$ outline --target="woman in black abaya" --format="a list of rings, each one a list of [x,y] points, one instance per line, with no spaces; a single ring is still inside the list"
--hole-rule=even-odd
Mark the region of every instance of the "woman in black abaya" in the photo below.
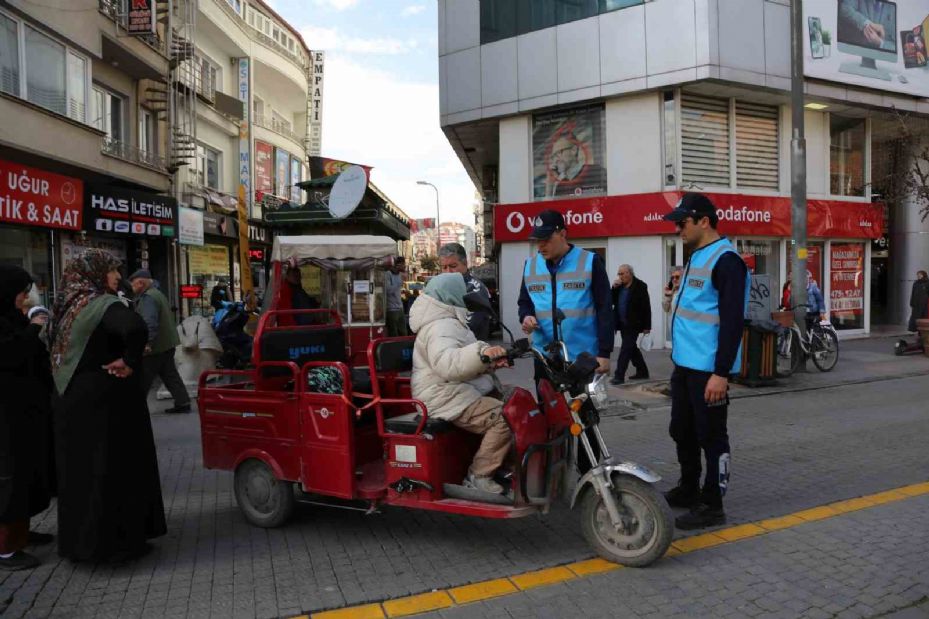
[[[36,567],[40,561],[22,550],[29,544],[52,542],[52,535],[29,532],[29,519],[49,506],[48,484],[50,475],[48,453],[50,413],[51,373],[47,351],[38,336],[45,318],[27,319],[23,312],[23,304],[34,281],[26,271],[18,267],[0,264],[0,570],[11,571]]]
[[[163,535],[166,529],[154,442],[146,400],[139,383],[143,351],[147,340],[147,329],[143,321],[116,296],[119,281],[118,262],[107,252],[91,249],[64,268],[52,332],[52,364],[58,396],[55,400],[55,436],[58,471],[58,553],[65,558],[90,561],[119,561],[142,555],[149,547],[146,540]]]

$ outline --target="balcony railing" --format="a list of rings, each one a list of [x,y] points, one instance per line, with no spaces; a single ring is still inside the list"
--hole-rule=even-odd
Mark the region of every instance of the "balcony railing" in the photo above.
[[[167,172],[167,167],[165,158],[159,155],[138,148],[121,141],[108,137],[104,137],[101,150],[105,154],[147,167],[160,172]]]
[[[289,124],[281,122],[275,118],[265,115],[255,114],[253,118],[253,123],[258,126],[270,130],[294,141],[302,146],[304,140],[294,132]]]
[[[128,28],[128,6],[129,0],[98,0],[98,4],[100,12],[107,16],[125,30]],[[165,41],[157,33],[137,36],[133,37],[142,41],[160,53],[165,54],[166,50]]]
[[[242,15],[236,12],[234,8],[225,0],[213,0],[229,17],[239,20],[248,27],[255,39],[279,53],[295,64],[301,69],[306,69],[306,62],[293,52],[259,30],[248,24]]]

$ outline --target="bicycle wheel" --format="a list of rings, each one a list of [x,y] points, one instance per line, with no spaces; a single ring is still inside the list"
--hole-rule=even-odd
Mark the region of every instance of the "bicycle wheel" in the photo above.
[[[777,341],[777,364],[776,371],[779,376],[784,377],[790,376],[797,368],[800,362],[800,345],[793,330],[786,330],[778,334]]]
[[[822,329],[815,329],[811,335],[811,356],[814,364],[820,371],[827,372],[833,369],[837,363],[839,352],[839,345],[837,336],[833,331]]]

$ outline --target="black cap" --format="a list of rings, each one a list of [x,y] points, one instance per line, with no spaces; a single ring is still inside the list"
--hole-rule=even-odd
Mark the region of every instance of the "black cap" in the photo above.
[[[139,278],[152,279],[152,273],[147,269],[138,269],[129,276],[129,282]]]
[[[533,221],[534,225],[529,238],[537,240],[546,240],[555,232],[565,229],[565,221],[562,214],[553,210],[546,210],[539,214]]]
[[[677,204],[674,210],[664,216],[663,219],[674,222],[681,221],[689,217],[693,218],[696,222],[705,217],[709,217],[712,221],[718,218],[716,208],[709,198],[702,194],[698,193],[685,193]]]

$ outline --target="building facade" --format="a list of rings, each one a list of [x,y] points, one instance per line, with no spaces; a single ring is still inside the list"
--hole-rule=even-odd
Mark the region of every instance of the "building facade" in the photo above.
[[[439,0],[440,107],[443,130],[485,199],[485,236],[491,236],[500,279],[502,317],[512,330],[517,326],[516,302],[524,261],[535,252],[527,237],[533,216],[550,207],[565,214],[571,240],[602,255],[611,274],[627,262],[649,286],[658,337],[670,337],[659,303],[671,269],[689,257],[671,225],[660,220],[686,190],[710,193],[719,210],[721,233],[731,237],[754,273],[750,312],[759,318],[778,308],[783,284],[789,280],[790,218],[790,55],[789,2],[783,0],[618,0],[518,3],[501,0]],[[908,296],[916,270],[929,264],[929,226],[921,221],[912,198],[879,201],[915,153],[908,144],[900,154],[900,113],[914,123],[929,115],[929,88],[920,83],[895,35],[929,15],[929,1],[895,5],[893,36],[872,49],[853,38],[844,0],[805,0],[807,186],[809,202],[809,270],[824,291],[830,318],[842,334],[867,334],[874,325],[904,323]],[[876,2],[889,21],[890,4]]]
[[[182,204],[195,212],[184,212],[193,219],[203,217],[202,232],[183,244],[182,261],[185,283],[202,286],[202,306],[216,284],[227,284],[235,298],[240,298],[245,268],[249,271],[254,287],[261,294],[266,288],[272,233],[264,220],[265,208],[277,208],[284,204],[303,204],[304,197],[297,184],[309,178],[307,155],[320,147],[325,52],[311,52],[300,34],[261,0],[202,0],[198,3],[196,45],[177,87],[190,95],[181,105],[195,109],[195,136],[192,162],[179,172]],[[248,212],[248,230],[242,230],[237,213],[241,199]],[[248,256],[241,254],[243,237],[248,239]]]
[[[45,302],[50,304],[63,267],[88,247],[106,248],[124,263],[124,271],[148,267],[174,299],[177,264],[175,258],[178,209],[173,197],[172,170],[167,102],[174,42],[169,33],[182,23],[184,2],[176,2],[177,12],[171,13],[166,2],[152,3],[134,26],[122,3],[100,0],[85,3],[81,11],[62,11],[48,5],[18,0],[0,1],[0,116],[3,120],[0,145],[0,260],[22,266],[34,275]]]

